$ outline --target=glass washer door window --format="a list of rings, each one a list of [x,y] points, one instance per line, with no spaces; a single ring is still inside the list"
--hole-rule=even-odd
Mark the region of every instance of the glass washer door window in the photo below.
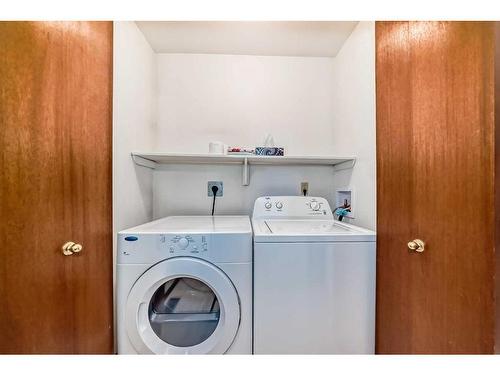
[[[201,281],[190,277],[181,277],[169,280],[159,287],[154,294],[150,304],[148,313],[151,326],[153,330],[160,339],[172,345],[180,347],[187,347],[199,344],[207,339],[215,330],[218,324],[220,316],[220,309],[217,297],[210,287]]]

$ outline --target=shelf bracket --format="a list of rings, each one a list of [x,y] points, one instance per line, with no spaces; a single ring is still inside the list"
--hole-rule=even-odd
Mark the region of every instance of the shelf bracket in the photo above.
[[[248,186],[249,184],[249,167],[248,158],[245,157],[243,161],[242,172],[242,185],[244,186]]]
[[[341,171],[344,170],[351,169],[355,166],[356,160],[357,159],[352,159],[340,163],[333,166],[335,172]]]
[[[131,156],[133,160],[135,163],[136,164],[140,166],[152,169],[156,169],[157,165],[158,164],[154,161],[141,157],[142,156],[134,155],[132,152]]]

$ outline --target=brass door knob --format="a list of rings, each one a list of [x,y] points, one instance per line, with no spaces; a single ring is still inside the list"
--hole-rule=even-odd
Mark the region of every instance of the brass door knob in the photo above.
[[[65,256],[69,256],[79,252],[83,249],[83,245],[79,244],[69,241],[70,242],[66,242],[62,247],[62,252]]]
[[[425,244],[422,240],[418,239],[415,239],[409,242],[408,243],[408,247],[410,251],[414,251],[420,253],[424,251],[425,249]]]

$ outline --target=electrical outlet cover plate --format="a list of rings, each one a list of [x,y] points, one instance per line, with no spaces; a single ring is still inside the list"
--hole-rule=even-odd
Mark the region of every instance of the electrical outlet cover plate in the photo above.
[[[308,195],[309,190],[309,186],[308,182],[301,182],[300,194],[303,195],[305,189],[306,192],[306,195]]]
[[[223,195],[223,182],[221,181],[209,181],[208,180],[207,187],[208,196],[211,197],[213,196],[212,186],[217,186],[218,188],[218,190],[216,194],[217,197],[222,197]]]

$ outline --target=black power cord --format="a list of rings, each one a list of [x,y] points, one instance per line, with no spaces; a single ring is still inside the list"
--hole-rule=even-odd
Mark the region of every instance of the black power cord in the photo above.
[[[216,199],[216,195],[218,191],[219,190],[217,186],[213,185],[211,189],[213,193],[213,200],[212,211],[211,215],[214,216],[215,204]]]

